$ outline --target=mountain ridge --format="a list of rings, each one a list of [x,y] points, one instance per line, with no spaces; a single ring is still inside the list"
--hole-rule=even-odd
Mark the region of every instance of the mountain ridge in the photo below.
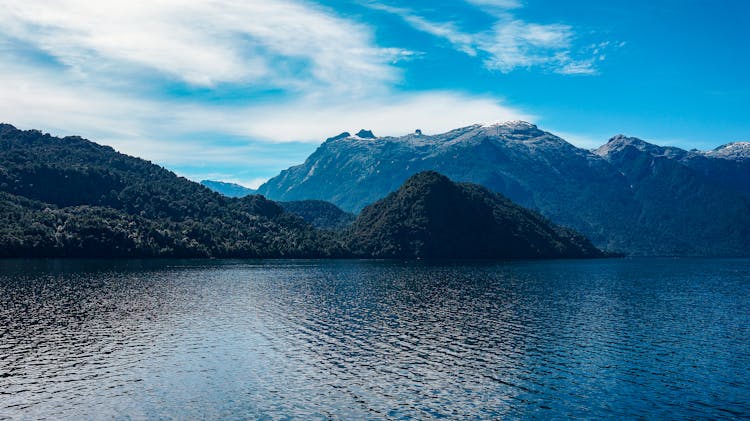
[[[355,212],[396,190],[409,177],[421,171],[434,170],[456,181],[476,183],[502,194],[521,205],[540,212],[555,223],[571,227],[583,233],[603,249],[637,255],[750,255],[750,238],[737,238],[712,250],[718,226],[729,240],[735,233],[714,219],[726,219],[743,226],[749,222],[735,208],[716,204],[718,212],[686,214],[690,209],[698,213],[698,207],[671,203],[667,206],[681,216],[665,224],[660,220],[665,217],[656,197],[644,194],[633,182],[646,182],[646,178],[634,177],[625,161],[607,159],[607,151],[629,147],[635,151],[628,159],[663,158],[689,170],[684,173],[697,191],[723,190],[720,200],[744,204],[750,196],[750,166],[747,161],[714,158],[710,153],[658,146],[636,138],[620,135],[595,150],[581,149],[529,122],[476,124],[433,135],[416,132],[398,137],[359,138],[343,134],[328,139],[301,164],[290,167],[260,187],[258,192],[276,200],[326,200],[346,210]],[[684,194],[673,198],[688,204],[702,199]],[[694,232],[684,233],[677,223],[677,219],[696,228]],[[666,195],[680,186],[662,186]]]

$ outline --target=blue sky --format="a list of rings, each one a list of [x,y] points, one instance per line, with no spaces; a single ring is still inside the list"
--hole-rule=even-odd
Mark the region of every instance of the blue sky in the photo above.
[[[474,123],[526,119],[582,147],[596,147],[618,132],[684,148],[708,149],[732,141],[750,140],[750,119],[747,114],[750,97],[750,25],[750,2],[681,0],[613,2],[531,0],[391,1],[212,0],[206,1],[152,0],[148,2],[72,0],[1,0],[0,23],[0,120],[24,128],[37,128],[59,135],[77,134],[158,163],[192,179],[213,178],[252,186],[303,160],[325,137],[366,127],[381,135],[401,135],[419,128],[428,134]]]

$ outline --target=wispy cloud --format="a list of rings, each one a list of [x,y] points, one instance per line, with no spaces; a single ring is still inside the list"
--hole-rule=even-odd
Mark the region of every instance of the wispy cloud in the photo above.
[[[409,9],[371,3],[368,7],[397,15],[415,29],[446,40],[457,50],[472,56],[482,57],[486,68],[507,73],[519,68],[543,67],[562,74],[596,74],[596,69],[593,54],[580,58],[574,53],[575,30],[570,26],[563,24],[542,24],[525,21],[514,16],[511,9],[521,7],[521,3],[513,0],[471,0],[467,2],[479,6],[496,18],[491,28],[477,32],[462,30],[456,22],[436,22],[428,19]]]
[[[413,27],[418,30],[446,40],[450,43],[457,49],[471,56],[477,55],[474,36],[460,31],[456,24],[451,22],[434,22],[416,14],[407,9],[391,6],[380,3],[368,3],[367,6],[375,10],[379,10],[399,16],[406,22]]]
[[[100,2],[84,0],[4,0],[0,19],[4,35],[28,43],[82,74],[103,70],[112,73],[135,72],[140,69],[155,70],[193,85],[210,86],[221,83],[243,83],[294,89],[310,84],[352,92],[392,82],[398,78],[397,70],[389,63],[405,54],[400,49],[375,47],[371,28],[356,22],[341,18],[321,7],[293,0],[219,0],[184,2],[173,0],[130,1],[124,0],[111,0]]]
[[[522,2],[518,0],[466,0],[467,3],[475,5],[481,7],[494,9],[503,10],[518,8],[522,6]]]

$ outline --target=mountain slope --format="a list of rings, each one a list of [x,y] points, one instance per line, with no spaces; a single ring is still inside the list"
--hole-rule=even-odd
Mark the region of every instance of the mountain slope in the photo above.
[[[745,148],[744,144],[734,144],[709,152],[690,151],[653,145],[642,141],[629,144],[649,159],[668,162],[691,176],[686,178],[670,171],[659,174],[669,174],[661,180],[633,176],[629,165],[640,165],[636,154],[626,154],[623,161],[609,158],[607,150],[617,148],[617,138],[596,151],[580,149],[524,121],[491,125],[475,125],[432,136],[418,132],[400,137],[351,136],[348,132],[326,140],[303,164],[289,168],[260,187],[259,192],[274,200],[293,200],[314,199],[330,201],[345,210],[356,211],[398,188],[410,176],[425,170],[437,171],[453,180],[479,184],[504,195],[516,203],[539,212],[557,224],[570,227],[584,234],[602,249],[637,255],[750,255],[750,242],[743,233],[748,221],[742,214],[745,198],[750,197],[750,161],[742,159]],[[647,193],[649,184],[660,183],[662,197]],[[688,234],[679,223],[690,223],[691,229]],[[722,194],[710,193],[717,185]],[[701,208],[694,203],[711,201]],[[684,189],[681,183],[688,183],[691,189]],[[741,227],[732,231],[729,226]]]
[[[593,257],[602,255],[588,240],[572,231],[553,225],[536,213],[520,207],[500,195],[474,184],[456,184],[436,172],[428,171],[411,176],[396,192],[365,208],[351,227],[348,238],[348,248],[357,255],[390,258],[396,257],[405,258],[419,257],[432,258],[538,258]]]
[[[706,157],[700,153],[656,146],[635,138],[617,136],[596,151],[626,176],[632,187],[633,196],[641,205],[635,230],[652,239],[651,254],[701,255],[736,256],[750,254],[750,198],[746,196],[748,176],[732,179],[732,174],[742,173],[743,168],[731,162],[725,164]]]
[[[684,150],[676,147],[664,147],[652,144],[637,138],[618,135],[596,150],[596,154],[612,162],[608,157],[611,152],[620,150],[626,147],[631,147],[654,158],[670,160],[693,171],[706,182],[717,184],[726,189],[732,190],[750,197],[750,160],[743,158],[743,153],[750,156],[750,142],[738,143],[721,146],[711,151]],[[622,170],[617,164],[618,170]]]
[[[735,142],[723,145],[722,145],[710,151],[704,152],[704,155],[711,157],[720,158],[738,161],[750,161],[750,142]]]
[[[228,197],[242,197],[254,194],[256,194],[256,190],[245,187],[238,184],[218,181],[206,180],[202,180],[200,184],[216,192]]]
[[[113,149],[76,137],[56,138],[34,130],[20,131],[9,125],[0,125],[0,206],[4,212],[0,216],[0,228],[3,240],[0,250],[2,256],[230,256],[257,257],[315,257],[341,254],[341,250],[329,235],[319,232],[300,218],[285,212],[280,206],[260,196],[230,199],[144,160],[117,153]]]

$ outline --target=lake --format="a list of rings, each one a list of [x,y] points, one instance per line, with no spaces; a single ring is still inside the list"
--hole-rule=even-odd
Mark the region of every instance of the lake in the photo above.
[[[0,260],[0,418],[98,419],[149,418],[212,419],[513,418],[750,418],[750,259],[607,259],[572,261],[442,262],[346,261]]]

